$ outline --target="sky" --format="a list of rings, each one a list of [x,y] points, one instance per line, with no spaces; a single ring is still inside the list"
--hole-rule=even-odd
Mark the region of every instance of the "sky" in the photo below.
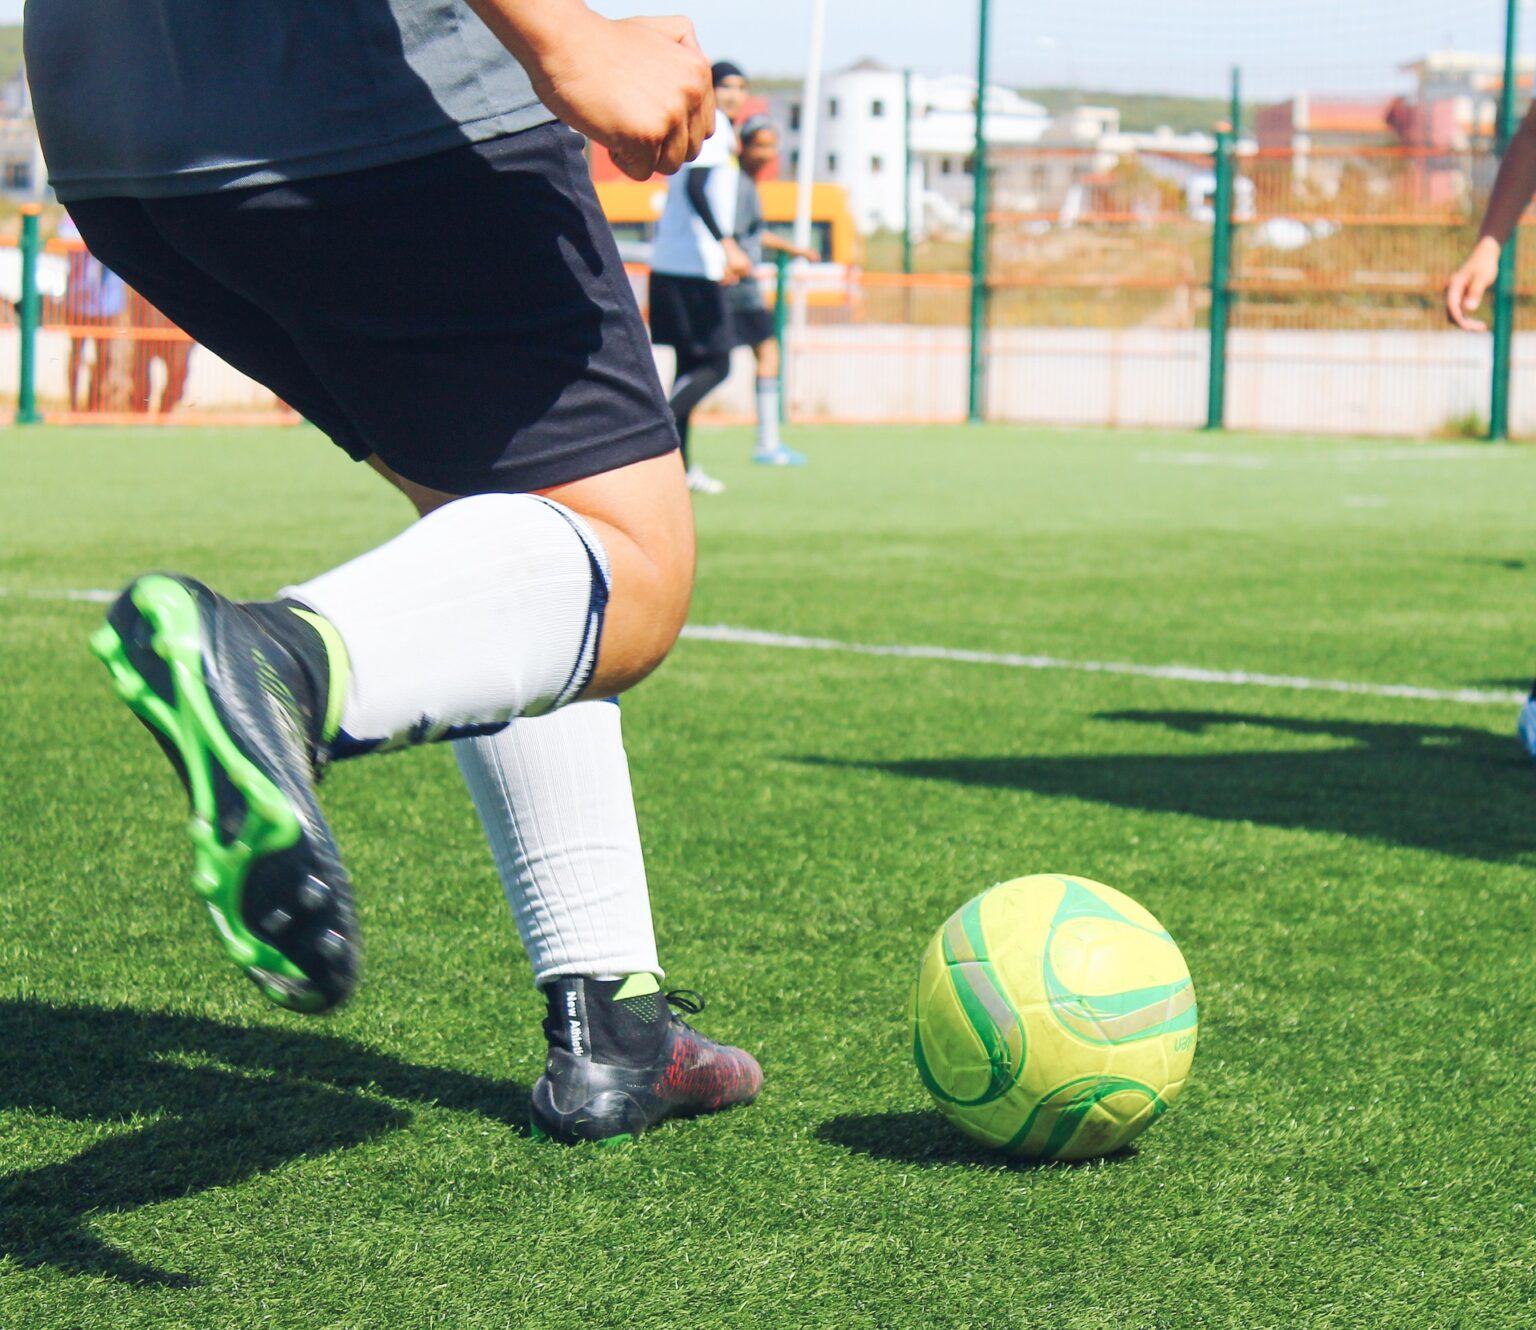
[[[1203,94],[1223,92],[1232,63],[1240,64],[1253,95],[1280,98],[1300,90],[1390,92],[1406,85],[1398,67],[1425,51],[1453,45],[1469,49],[1502,49],[1503,0],[992,0],[992,77],[1015,85],[1096,87]],[[974,67],[977,0],[828,0],[826,65],[834,69],[866,56],[929,73],[966,71]],[[801,74],[805,67],[811,0],[774,0],[770,6],[743,0],[681,0],[677,8],[693,17],[707,52],[736,58],[763,74]],[[597,0],[596,7],[611,14],[646,12],[648,6],[620,0]],[[1523,0],[1528,49],[1536,50],[1536,7]]]
[[[1427,50],[1452,46],[1493,51],[1501,47],[1504,0],[1146,0],[992,0],[992,78],[1024,86],[1069,86],[1214,95],[1223,91],[1230,65],[1240,64],[1251,96],[1277,99],[1300,91],[1382,93],[1406,86],[1398,66]],[[825,66],[835,69],[865,57],[934,74],[973,69],[977,0],[829,0]],[[812,0],[590,0],[596,9],[612,15],[685,12],[691,16],[711,57],[731,57],[761,75],[801,75],[805,68]],[[1536,52],[1536,3],[1520,0],[1525,30],[1523,49]],[[0,0],[0,22],[19,22],[22,0]]]

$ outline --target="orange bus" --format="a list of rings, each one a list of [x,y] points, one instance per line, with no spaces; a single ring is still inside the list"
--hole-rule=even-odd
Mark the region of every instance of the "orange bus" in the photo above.
[[[843,186],[815,183],[812,190],[812,248],[820,253],[822,261],[809,269],[809,301],[814,304],[839,304],[847,302],[850,285],[847,279],[862,260],[862,246]],[[626,264],[647,266],[655,225],[666,200],[667,182],[658,177],[650,181],[602,180],[595,182],[599,200],[617,238]],[[787,238],[792,237],[797,191],[793,181],[770,180],[758,182],[767,228]]]

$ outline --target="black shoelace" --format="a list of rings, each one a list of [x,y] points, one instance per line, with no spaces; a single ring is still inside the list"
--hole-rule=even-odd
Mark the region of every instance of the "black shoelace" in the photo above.
[[[685,1013],[690,1016],[696,1016],[704,1010],[706,1005],[705,1000],[701,994],[694,990],[684,989],[666,990],[664,997],[669,1006]],[[693,1029],[689,1022],[674,1011],[672,1018],[691,1030]]]

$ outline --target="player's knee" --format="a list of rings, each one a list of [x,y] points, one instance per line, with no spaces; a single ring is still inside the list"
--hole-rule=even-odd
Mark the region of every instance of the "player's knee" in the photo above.
[[[636,683],[658,667],[674,647],[687,617],[693,586],[694,557],[692,525],[690,521],[677,528],[652,532],[652,539],[636,542],[633,558],[625,559],[623,568],[616,568],[609,613],[611,625],[624,640],[617,645],[624,661],[626,675]]]

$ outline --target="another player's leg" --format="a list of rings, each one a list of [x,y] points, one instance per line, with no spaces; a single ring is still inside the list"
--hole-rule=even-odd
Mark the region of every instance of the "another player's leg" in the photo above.
[[[760,464],[778,466],[803,466],[808,461],[804,455],[784,445],[780,436],[781,375],[779,346],[776,339],[769,338],[756,344],[754,348],[757,370],[755,385],[756,423],[756,444],[752,460]]]
[[[724,382],[729,373],[730,364],[728,353],[698,359],[679,349],[677,371],[668,400],[682,445],[688,488],[696,493],[717,494],[724,492],[724,484],[711,476],[690,456],[689,447],[692,414],[698,405]]]
[[[1529,697],[1521,709],[1517,726],[1517,734],[1523,748],[1532,761],[1536,761],[1536,682],[1533,682]]]

